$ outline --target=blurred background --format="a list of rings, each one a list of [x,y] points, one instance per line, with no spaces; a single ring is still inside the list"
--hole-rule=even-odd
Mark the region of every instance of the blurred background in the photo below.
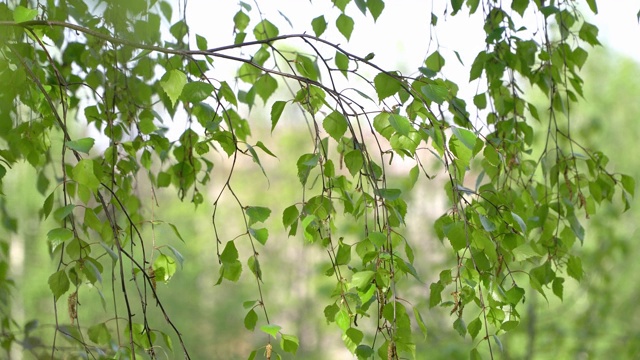
[[[637,234],[640,205],[636,199],[632,208],[623,214],[621,204],[603,205],[596,216],[586,222],[587,230],[584,246],[577,248],[582,258],[585,277],[580,284],[568,278],[562,302],[552,295],[546,299],[530,289],[520,309],[524,321],[513,332],[500,337],[502,349],[493,353],[499,359],[640,359],[640,307],[636,304],[639,298],[640,250]],[[308,127],[295,111],[285,112],[284,125],[271,136],[268,111],[254,108],[248,117],[253,125],[253,138],[262,140],[279,158],[263,158],[268,181],[253,163],[240,162],[233,177],[236,190],[245,205],[270,206],[272,213],[266,225],[270,233],[268,243],[260,250],[265,301],[271,321],[283,327],[283,332],[296,335],[301,339],[297,359],[349,359],[335,324],[327,325],[322,311],[330,302],[335,280],[322,274],[330,267],[324,250],[318,245],[307,245],[302,236],[288,237],[282,225],[281,214],[285,207],[301,200],[302,192],[298,185],[295,165],[300,149],[311,146],[307,140]],[[167,251],[166,244],[173,246],[184,257],[184,265],[167,284],[158,283],[158,291],[169,314],[182,334],[193,359],[245,359],[253,349],[266,344],[266,335],[245,330],[242,322],[247,311],[241,303],[257,299],[257,289],[251,273],[245,269],[238,283],[225,282],[216,286],[219,270],[211,221],[212,202],[226,179],[230,165],[225,153],[219,153],[211,158],[215,165],[204,205],[196,208],[190,203],[178,201],[172,188],[156,190],[157,203],[141,175],[140,190],[145,215],[174,224],[180,230],[182,242],[166,224],[145,227],[146,235],[155,240],[158,251]],[[596,22],[603,32],[603,48],[594,49],[583,70],[585,100],[572,109],[575,137],[588,148],[600,149],[611,158],[609,171],[626,173],[640,180],[640,125],[640,95],[638,45],[622,42],[629,50],[622,50],[617,40],[608,42],[616,33],[607,21],[606,4],[601,4],[604,19]],[[46,244],[46,234],[51,224],[40,221],[38,214],[45,199],[37,191],[37,173],[27,165],[5,176],[1,238],[7,242],[10,256],[9,276],[17,283],[10,300],[14,318],[22,325],[39,318],[33,329],[46,345],[55,322],[52,312],[53,299],[46,280],[55,268]],[[415,266],[425,284],[408,281],[401,283],[400,294],[420,310],[428,328],[427,339],[416,338],[417,359],[466,359],[474,343],[468,338],[461,338],[453,328],[449,308],[428,308],[429,285],[441,270],[455,264],[452,253],[433,236],[432,222],[445,207],[440,176],[431,181],[419,179],[408,202],[412,212],[405,234],[413,244],[416,257]],[[112,316],[112,304],[101,305],[99,288],[87,288],[80,294],[79,321],[89,323],[104,321]],[[241,211],[227,193],[218,211],[222,239],[231,239],[242,232]],[[422,47],[416,51],[419,60],[397,52],[385,67],[409,69],[417,67],[428,47]],[[355,242],[361,235],[359,229],[344,221],[337,226],[347,242]],[[166,359],[182,358],[176,338],[172,338],[174,353],[166,353]],[[405,39],[393,49],[406,49],[412,41],[419,43],[422,39]],[[390,180],[401,188],[408,181],[401,177]],[[33,357],[30,352],[12,354],[16,359]],[[65,322],[65,302],[60,301],[61,321]],[[248,248],[241,249],[241,260],[248,256]],[[110,291],[110,285],[104,284],[104,291]]]

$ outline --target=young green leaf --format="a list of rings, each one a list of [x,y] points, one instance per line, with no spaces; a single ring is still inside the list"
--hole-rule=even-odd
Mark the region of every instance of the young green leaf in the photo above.
[[[327,23],[323,15],[322,15],[313,19],[311,23],[312,24],[312,28],[314,32],[317,37],[321,36],[323,34],[327,27]]]
[[[349,58],[343,53],[339,51],[336,51],[335,60],[336,67],[338,68],[345,77],[347,77],[348,73],[349,65]]]
[[[377,75],[374,79],[374,83],[378,97],[380,101],[397,93],[402,89],[402,84],[398,78],[392,73],[386,73],[382,72]]]
[[[374,23],[378,19],[384,9],[385,5],[383,0],[368,0],[367,3],[367,7],[371,13],[374,19]]]
[[[425,66],[431,70],[435,72],[439,72],[445,64],[445,60],[439,52],[440,51],[436,51],[428,57],[425,61]]]
[[[294,335],[286,334],[281,334],[281,339],[280,343],[281,347],[284,351],[295,355],[299,346],[299,342],[298,338]]]
[[[269,39],[274,38],[278,36],[279,32],[278,28],[268,20],[264,19],[254,27],[253,32],[256,39],[260,41]]]
[[[49,286],[56,300],[58,300],[62,295],[68,291],[70,286],[70,282],[66,273],[64,270],[59,270],[51,275],[48,280]]]
[[[94,172],[94,161],[89,159],[81,159],[76,165],[73,169],[71,176],[73,180],[77,181],[78,183],[86,186],[93,191],[97,190],[100,185],[100,181],[96,176]]]
[[[343,13],[341,14],[340,14],[336,21],[336,26],[341,34],[348,40],[350,40],[351,35],[353,31],[354,25],[354,20],[350,17]]]
[[[89,152],[93,146],[95,142],[96,141],[92,138],[84,138],[73,141],[66,141],[65,144],[67,147],[73,150],[87,154],[89,154]]]
[[[257,80],[254,85],[254,89],[257,94],[262,98],[265,103],[276,90],[278,86],[278,83],[275,78],[270,75],[265,73],[261,76]]]
[[[260,327],[260,330],[267,334],[271,335],[274,339],[276,338],[278,333],[281,329],[282,327],[277,325],[271,324],[267,324],[269,325],[264,325]]]
[[[240,10],[234,15],[233,19],[235,28],[240,32],[244,31],[248,25],[250,21],[250,17],[245,13],[241,10]]]
[[[360,171],[364,165],[364,161],[362,153],[360,150],[352,150],[344,155],[344,161],[347,168],[352,176],[356,176]]]
[[[246,214],[249,218],[248,225],[250,226],[255,223],[260,222],[264,222],[269,218],[271,211],[268,207],[253,206],[249,206],[244,209]]]
[[[160,84],[162,88],[165,92],[171,101],[173,106],[174,106],[181,94],[183,89],[187,82],[187,78],[185,74],[181,71],[176,69],[172,69],[164,74],[160,80]]]
[[[32,20],[36,18],[38,14],[38,9],[29,9],[21,5],[17,6],[16,6],[13,12],[13,18],[16,23],[18,23]]]
[[[285,101],[275,101],[272,106],[271,109],[270,115],[271,119],[271,133],[274,130],[282,114],[285,107],[286,103]]]
[[[348,127],[348,122],[344,115],[337,111],[334,111],[325,118],[323,122],[323,126],[325,130],[329,135],[337,141],[339,141],[346,131]]]
[[[231,263],[237,260],[239,255],[237,249],[236,249],[234,241],[228,241],[224,249],[220,256],[220,260],[223,264],[227,263]]]

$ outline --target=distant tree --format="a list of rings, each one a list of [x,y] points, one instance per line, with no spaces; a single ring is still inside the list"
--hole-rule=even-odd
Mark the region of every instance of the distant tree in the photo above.
[[[234,168],[245,157],[267,176],[260,159],[276,155],[259,139],[253,139],[247,109],[269,103],[272,136],[279,136],[281,114],[291,106],[303,112],[310,129],[310,152],[301,151],[296,162],[298,182],[305,195],[280,215],[287,232],[326,249],[336,287],[324,311],[327,321],[336,324],[346,347],[360,359],[375,357],[393,359],[415,355],[414,331],[427,333],[421,313],[396,288],[398,282],[420,280],[413,262],[427,261],[413,251],[412,241],[401,234],[407,218],[406,193],[388,184],[387,166],[400,158],[415,163],[405,175],[413,185],[420,177],[432,178],[424,162],[439,161],[447,179],[443,192],[450,204],[434,225],[436,235],[456,255],[457,267],[444,269],[430,286],[429,306],[449,306],[455,331],[476,341],[469,357],[480,358],[482,345],[492,359],[500,345],[499,335],[516,327],[521,320],[519,304],[526,300],[525,288],[562,298],[566,275],[578,281],[583,278],[582,259],[571,249],[585,237],[581,218],[593,216],[599,205],[619,194],[626,209],[635,190],[632,177],[607,171],[608,157],[582,146],[571,131],[572,108],[582,95],[583,82],[579,74],[591,47],[599,45],[597,27],[587,22],[578,9],[584,5],[597,14],[596,0],[576,1],[515,0],[510,2],[452,0],[443,12],[430,14],[431,31],[450,16],[482,16],[485,43],[469,69],[469,81],[477,85],[477,93],[468,100],[459,96],[459,86],[441,73],[456,52],[433,48],[415,73],[405,74],[376,66],[374,54],[356,54],[323,35],[330,25],[349,40],[355,28],[354,13],[359,11],[375,20],[384,15],[384,0],[333,0],[334,13],[319,15],[298,33],[284,34],[253,5],[241,1],[233,18],[235,42],[225,47],[209,48],[207,38],[190,32],[186,18],[174,19],[176,9],[183,17],[187,1],[176,4],[150,0],[81,1],[5,1],[0,6],[0,180],[19,162],[27,162],[38,171],[37,190],[46,197],[39,216],[56,222],[46,235],[57,268],[48,279],[56,321],[54,335],[45,349],[31,346],[34,322],[23,326],[12,321],[10,293],[15,284],[7,276],[9,245],[5,239],[0,264],[2,346],[7,352],[20,345],[42,357],[61,358],[81,353],[83,358],[162,358],[158,349],[173,349],[169,336],[157,324],[167,322],[179,340],[182,354],[190,359],[189,351],[156,290],[156,283],[169,281],[182,264],[182,256],[169,241],[143,236],[149,231],[171,230],[181,239],[179,228],[155,218],[142,198],[140,187],[153,194],[155,189],[173,187],[178,197],[197,206],[211,200],[214,206],[211,228],[220,265],[219,281],[237,281],[244,268],[253,273],[257,287],[256,301],[245,304],[244,327],[267,334],[264,346],[248,355],[278,358],[278,352],[296,353],[300,340],[272,321],[263,295],[261,247],[272,246],[264,223],[271,215],[270,207],[245,203],[235,187]],[[112,317],[97,323],[80,322],[77,310],[85,287],[98,288],[105,304],[114,303]],[[219,237],[219,201],[224,193],[234,198],[244,226],[233,239]],[[213,199],[204,198],[215,164],[209,153],[219,150],[232,159],[232,167]],[[343,239],[334,222],[344,216],[361,228],[361,238],[354,242]],[[172,117],[185,117],[188,127],[175,142],[166,136]],[[547,96],[544,107],[536,107],[525,94],[533,88]],[[236,63],[236,73],[210,75],[217,63]],[[2,204],[4,227],[15,232],[7,203]],[[81,137],[72,135],[79,126],[92,130]],[[240,242],[250,244],[250,253],[238,251]],[[286,86],[291,95],[276,95],[276,89]],[[59,312],[66,299],[67,320]],[[278,189],[271,189],[270,197],[277,201]],[[72,345],[60,346],[60,336]],[[104,150],[95,144],[106,140]]]

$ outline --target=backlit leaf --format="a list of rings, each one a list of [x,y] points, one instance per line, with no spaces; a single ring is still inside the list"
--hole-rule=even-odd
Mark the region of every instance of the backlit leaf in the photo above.
[[[92,138],[84,138],[73,141],[66,141],[65,144],[67,147],[73,150],[87,154],[89,154],[89,152],[93,146],[95,142],[96,141]]]
[[[277,325],[271,324],[267,324],[269,325],[264,325],[260,327],[260,330],[267,334],[271,335],[274,339],[276,338],[278,333],[281,329],[282,327]]]
[[[163,89],[171,101],[173,106],[174,106],[181,94],[183,89],[187,82],[187,78],[185,74],[181,71],[176,69],[172,69],[164,74],[160,80],[160,84]]]

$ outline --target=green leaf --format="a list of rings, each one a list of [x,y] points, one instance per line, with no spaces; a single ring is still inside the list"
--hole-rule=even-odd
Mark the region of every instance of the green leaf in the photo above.
[[[257,80],[254,85],[254,89],[258,95],[262,98],[265,103],[276,90],[278,86],[278,81],[270,75],[265,73],[261,76]]]
[[[386,200],[391,201],[398,199],[401,195],[401,190],[397,189],[384,188],[380,188],[380,189],[376,191],[377,195],[378,195]]]
[[[482,322],[479,317],[474,319],[474,320],[470,322],[467,328],[467,329],[469,333],[473,340],[477,336],[480,331],[482,327]]]
[[[298,177],[302,185],[305,185],[308,179],[308,177],[312,169],[317,166],[320,157],[316,154],[305,154],[300,156],[297,162],[298,173]]]
[[[482,94],[475,95],[473,99],[473,102],[476,107],[481,110],[486,108],[487,104],[486,93],[480,93]]]
[[[45,219],[47,219],[51,212],[53,208],[54,198],[54,192],[52,192],[45,200],[43,204],[43,214]]]
[[[442,299],[441,294],[444,289],[444,287],[439,281],[431,284],[430,286],[429,307],[432,308],[438,305],[442,302]]]
[[[624,173],[621,177],[621,182],[624,190],[630,194],[633,197],[635,193],[635,179],[628,175],[624,175]]]
[[[372,282],[373,279],[375,275],[374,271],[367,270],[365,271],[361,271],[356,273],[352,276],[351,285],[359,289],[363,290],[369,286]]]
[[[335,60],[336,67],[340,70],[345,77],[347,77],[347,72],[349,69],[349,57],[339,51],[336,51]]]
[[[368,238],[371,242],[373,244],[377,247],[375,248],[380,248],[386,244],[387,242],[387,236],[384,234],[380,232],[370,232],[368,236]]]
[[[196,34],[196,40],[197,48],[200,50],[204,51],[208,49],[208,46],[206,38],[203,37],[203,36]]]
[[[282,114],[285,107],[286,103],[285,101],[275,101],[272,106],[270,115],[271,119],[271,133],[274,130]]]
[[[460,222],[456,222],[448,231],[446,235],[450,242],[454,250],[455,251],[459,251],[467,246],[467,236],[464,224]]]
[[[213,93],[214,89],[213,85],[205,82],[199,81],[193,81],[195,82],[190,82],[185,85],[182,90],[181,97],[184,101],[189,102],[193,104],[198,103],[208,98]]]
[[[259,242],[263,245],[265,245],[268,239],[269,234],[268,229],[264,228],[257,229],[249,228],[249,231],[252,236]]]
[[[299,346],[299,342],[298,338],[294,335],[286,334],[281,334],[281,339],[280,344],[282,349],[286,352],[291,353],[295,355]]]
[[[99,345],[108,345],[111,339],[111,334],[107,327],[105,323],[99,323],[88,328],[87,332],[90,340],[95,343]]]
[[[54,252],[59,245],[74,238],[74,235],[72,231],[66,228],[56,228],[51,230],[47,234],[47,238],[51,245],[51,252]]]
[[[73,141],[66,141],[65,144],[67,147],[73,150],[87,154],[89,154],[89,152],[93,146],[95,142],[96,141],[92,138],[84,138]]]
[[[223,261],[223,265],[220,269],[220,277],[215,285],[219,285],[221,283],[223,278],[233,282],[237,282],[241,276],[242,270],[242,265],[238,259],[234,261],[225,263]]]
[[[283,211],[283,217],[282,219],[285,229],[289,227],[295,222],[298,220],[299,216],[299,212],[296,206],[297,205],[292,205],[288,207]]]
[[[568,261],[567,264],[567,274],[578,281],[580,281],[581,280],[583,276],[583,272],[581,258],[574,256],[570,256]]]
[[[56,300],[57,300],[70,289],[70,282],[66,273],[64,270],[59,270],[51,275],[48,280],[49,286]]]
[[[454,322],[453,327],[459,334],[459,335],[463,337],[466,335],[467,329],[466,325],[463,319],[461,318],[457,318]]]
[[[16,23],[18,23],[33,20],[37,17],[38,13],[38,9],[29,9],[23,6],[19,5],[14,9],[13,14],[13,18]]]
[[[102,283],[102,274],[103,268],[100,262],[90,257],[85,257],[84,260],[83,272],[92,285],[97,282]]]
[[[482,357],[480,353],[477,348],[473,348],[470,352],[470,360],[482,360]]]
[[[229,264],[237,260],[239,255],[237,249],[236,249],[234,241],[228,241],[224,249],[220,256],[220,261],[224,264]]]
[[[563,300],[563,284],[565,279],[561,277],[558,277],[553,280],[552,287],[553,293],[561,300]]]
[[[519,16],[524,16],[525,11],[529,5],[529,0],[513,0],[512,5],[511,3],[511,8],[519,14],[521,15]]]
[[[178,230],[176,226],[175,225],[171,223],[167,223],[171,228],[176,236],[184,243],[185,242]]]
[[[168,282],[175,273],[177,269],[176,261],[173,258],[161,253],[162,254],[158,255],[153,264],[153,268],[156,273],[156,279],[164,282]]]
[[[427,328],[423,319],[420,313],[416,307],[414,305],[413,310],[414,316],[418,325],[420,329],[423,334],[425,340],[426,340],[428,333]]]
[[[514,220],[516,221],[520,228],[520,229],[524,235],[525,234],[527,233],[527,227],[524,221],[519,215],[514,212],[511,212],[511,214]]]
[[[327,27],[327,23],[323,15],[322,15],[313,19],[311,23],[313,31],[317,37],[321,36],[325,31]]]
[[[250,256],[247,261],[247,265],[257,279],[258,280],[262,280],[262,274],[260,265],[259,261],[256,256]]]
[[[362,153],[360,150],[351,150],[345,154],[344,159],[345,164],[347,168],[352,176],[356,176],[360,171],[364,165],[364,161]]]
[[[378,19],[382,12],[385,6],[384,1],[382,0],[368,0],[367,3],[367,7],[371,13],[374,19],[374,23]]]
[[[96,176],[94,172],[94,161],[89,159],[83,159],[78,162],[74,167],[71,174],[72,179],[94,191],[96,191],[100,185],[100,181]]]
[[[351,259],[351,245],[344,244],[341,239],[340,240],[337,253],[336,252],[335,263],[337,265],[347,265],[350,263]]]
[[[70,204],[63,207],[56,209],[53,214],[54,218],[58,221],[62,221],[63,220],[72,213],[76,205],[72,204]]]
[[[580,29],[578,34],[580,39],[584,40],[584,41],[593,46],[600,45],[598,38],[599,29],[596,26],[585,21],[582,25]]]
[[[260,77],[263,71],[250,63],[243,63],[238,70],[238,78],[242,81],[249,84],[254,84]]]
[[[596,0],[586,0],[589,7],[594,14],[598,14],[598,10]]]
[[[256,39],[260,41],[277,37],[279,33],[278,28],[268,20],[264,19],[254,27],[253,32]]]
[[[393,129],[395,129],[397,133],[401,135],[408,136],[411,131],[415,131],[410,121],[406,117],[394,114],[389,114],[389,123]]]
[[[451,128],[453,134],[469,149],[473,151],[476,147],[477,135],[470,131],[469,130],[453,126]]]
[[[182,254],[176,249],[172,246],[171,245],[167,245],[167,246],[172,253],[173,253],[176,260],[180,265],[181,269],[183,266],[184,258]]]
[[[247,27],[250,21],[250,17],[245,13],[241,10],[240,10],[234,15],[233,19],[235,28],[240,32],[243,32]]]
[[[402,83],[394,76],[387,73],[381,72],[374,79],[374,83],[377,95],[380,101],[395,94],[402,89]]]
[[[428,99],[438,104],[442,105],[449,97],[449,93],[448,89],[444,86],[435,84],[429,84],[421,87],[421,91],[425,96]]]
[[[525,243],[517,247],[512,250],[515,262],[516,261],[524,261],[530,258],[534,257],[538,257],[541,255],[533,249],[529,243]]]
[[[425,66],[429,69],[435,72],[439,72],[445,64],[445,60],[443,56],[437,51],[436,51],[428,57],[425,61]]]
[[[271,335],[274,339],[277,338],[277,335],[280,330],[281,330],[281,326],[270,324],[266,325],[264,325],[260,327],[260,330],[267,334]]]
[[[181,20],[180,20],[174,24],[170,27],[170,32],[177,40],[182,41],[185,36],[188,32],[188,26],[185,21]]]
[[[172,102],[172,106],[175,106],[176,103],[181,94],[184,87],[187,82],[187,78],[185,74],[181,71],[176,69],[172,69],[164,74],[160,80],[160,84],[162,88]]]
[[[250,226],[255,223],[260,222],[264,222],[269,218],[271,211],[268,207],[253,206],[249,206],[245,208],[246,215],[249,217],[248,225]]]
[[[510,304],[515,305],[519,303],[521,299],[523,299],[525,292],[522,288],[515,286],[514,286],[506,292],[505,295]]]
[[[340,310],[335,316],[335,321],[338,326],[342,331],[346,331],[350,326],[350,324],[351,320],[349,315],[346,310],[342,309],[340,309]]]
[[[220,83],[220,86],[218,90],[218,94],[220,95],[231,104],[235,105],[236,106],[238,105],[236,96],[234,92],[228,84],[228,83],[224,81]]]
[[[483,227],[487,232],[491,232],[496,230],[496,226],[495,225],[490,219],[485,216],[481,214],[479,215],[480,221]]]
[[[323,126],[326,132],[333,138],[337,141],[340,141],[341,138],[345,133],[348,127],[348,122],[344,115],[337,111],[334,111],[325,118],[323,122]]]
[[[354,20],[350,17],[343,13],[341,14],[340,14],[336,21],[336,26],[341,34],[348,40],[349,40],[353,30],[354,26]]]
[[[297,54],[295,62],[295,66],[299,74],[302,76],[315,81],[319,80],[319,71],[316,63],[308,57],[303,55]]]
[[[142,117],[141,115],[140,120],[138,123],[138,128],[141,133],[145,135],[146,135],[150,134],[158,129],[154,122],[154,118],[152,117]]]

